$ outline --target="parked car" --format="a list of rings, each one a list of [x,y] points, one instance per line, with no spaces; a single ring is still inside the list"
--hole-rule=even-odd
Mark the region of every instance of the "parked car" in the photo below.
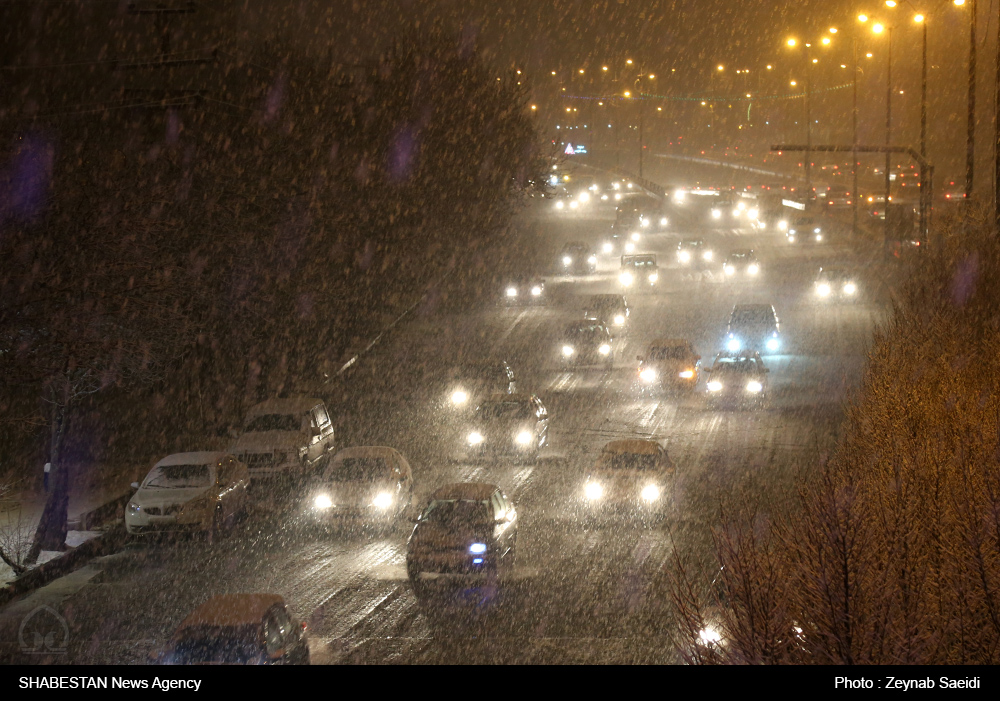
[[[132,536],[172,532],[199,532],[213,538],[219,535],[246,511],[247,505],[247,489],[250,479],[247,467],[233,455],[223,452],[189,452],[169,455],[156,463],[141,483],[133,482],[132,487],[137,490],[126,506],[124,519],[127,533]]]
[[[213,664],[260,665],[310,664],[310,655],[305,623],[299,622],[286,605],[282,597],[275,594],[227,594],[213,597],[197,608],[182,621],[164,648],[151,654],[150,661],[155,664],[172,665]]]
[[[412,503],[413,485],[411,468],[405,458],[393,448],[377,446],[356,446],[339,450],[324,471],[309,487],[305,506],[308,520],[313,524],[350,524],[388,526],[394,524]]]
[[[495,584],[513,571],[516,555],[518,520],[515,506],[498,486],[486,483],[456,483],[440,488],[431,495],[429,502],[422,510],[407,543],[406,567],[409,579],[417,596],[423,598],[434,585],[461,584]]]
[[[324,402],[315,398],[279,398],[265,401],[253,407],[248,414],[241,434],[229,449],[247,465],[253,480],[281,477],[290,478],[305,478],[326,464],[335,447],[333,426]]]

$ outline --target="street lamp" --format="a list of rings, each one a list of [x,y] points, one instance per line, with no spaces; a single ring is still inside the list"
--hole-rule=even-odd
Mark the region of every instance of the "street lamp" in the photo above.
[[[806,200],[804,204],[808,206],[812,192],[811,179],[811,96],[812,66],[819,61],[811,56],[812,43],[803,43],[806,60],[805,106],[806,112],[806,129],[805,172],[805,186]],[[797,47],[799,43],[796,38],[789,38],[786,43],[791,48]],[[829,37],[821,37],[821,45],[826,46],[830,45]],[[792,87],[796,83],[792,81]]]
[[[885,196],[883,209],[885,228],[885,239],[888,243],[890,226],[889,207],[891,192],[891,182],[890,178],[891,162],[891,154],[888,149],[891,145],[891,107],[892,85],[892,34],[893,26],[886,26],[879,22],[874,22],[872,26],[872,32],[877,35],[881,34],[887,30],[887,80],[886,84],[887,94],[885,140],[886,151],[885,156],[885,171],[884,175],[885,189]],[[861,14],[858,18],[861,23],[866,22],[868,18]]]

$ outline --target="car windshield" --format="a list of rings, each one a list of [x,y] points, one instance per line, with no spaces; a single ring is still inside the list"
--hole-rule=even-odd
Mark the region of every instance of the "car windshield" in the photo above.
[[[656,347],[649,350],[648,357],[649,360],[678,360],[687,358],[689,354],[688,348],[682,346],[674,346],[670,347]]]
[[[656,267],[656,260],[652,257],[643,257],[641,258],[636,258],[626,259],[623,263],[624,266],[637,267]]]
[[[697,240],[692,241],[684,241],[679,244],[679,248],[682,249],[699,248],[704,245],[703,241]]]
[[[733,311],[731,316],[730,323],[734,325],[750,325],[773,324],[775,320],[773,312],[769,309],[739,309]]]
[[[602,331],[602,327],[594,326],[572,326],[567,328],[564,334],[564,338],[568,340],[578,340],[595,339],[603,335]]]
[[[266,414],[253,417],[248,421],[245,430],[247,432],[282,431],[299,431],[301,424],[301,420],[299,416],[294,414]]]
[[[617,452],[603,453],[601,459],[601,466],[606,469],[615,470],[640,470],[647,471],[656,469],[659,463],[658,456],[654,454],[626,453]]]
[[[753,359],[741,359],[723,358],[717,360],[713,366],[712,373],[753,373],[759,369]]]
[[[445,525],[450,528],[460,527],[466,525],[477,525],[491,522],[490,501],[470,500],[457,500],[434,500],[426,508],[419,519],[423,522]]]
[[[736,262],[745,261],[751,258],[751,254],[743,252],[739,253],[732,253],[728,256],[730,260]]]
[[[185,630],[178,641],[174,644],[173,655],[173,662],[177,664],[209,663],[240,664],[252,663],[260,659],[263,651],[259,628],[253,625],[220,627],[214,626],[198,626]]]
[[[390,471],[384,457],[346,457],[334,462],[327,471],[324,479],[337,482],[353,482],[358,481],[371,482],[387,476]]]
[[[509,418],[513,419],[526,418],[532,414],[532,410],[531,406],[523,402],[492,402],[480,406],[477,411],[477,416],[483,419],[490,419]]]
[[[162,465],[153,468],[142,487],[149,488],[189,488],[211,486],[211,471],[208,465]]]

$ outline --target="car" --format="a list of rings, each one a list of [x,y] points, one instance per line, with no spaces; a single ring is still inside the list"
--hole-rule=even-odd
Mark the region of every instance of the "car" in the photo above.
[[[379,446],[355,446],[339,450],[321,475],[314,480],[307,492],[305,510],[310,523],[325,525],[351,523],[363,525],[389,526],[394,524],[412,503],[413,483],[410,465],[400,453],[391,447]]]
[[[620,202],[616,209],[616,221],[625,222],[627,226],[637,229],[666,229],[669,223],[669,219],[666,215],[663,202],[657,198],[646,195],[636,195]]]
[[[701,365],[701,356],[696,353],[691,343],[684,339],[656,339],[650,343],[644,356],[636,356],[639,363],[637,374],[640,387],[644,389],[658,388],[663,389],[681,388],[693,391],[698,382]]]
[[[726,335],[726,348],[729,352],[765,350],[771,352],[777,352],[781,346],[780,323],[773,306],[768,304],[738,304],[733,307],[728,323]]]
[[[531,304],[545,304],[545,280],[534,276],[513,276],[504,287],[504,298],[508,306]]]
[[[755,352],[727,353],[718,354],[711,368],[706,370],[709,376],[706,386],[706,392],[709,402],[715,404],[727,404],[759,406],[765,400],[768,388],[767,375],[770,371],[765,366],[759,353]]]
[[[406,567],[409,580],[418,598],[424,598],[435,585],[455,583],[495,585],[513,572],[516,556],[518,516],[515,506],[502,490],[493,483],[452,483],[435,491],[418,517],[414,528],[407,542]]]
[[[819,243],[824,241],[824,229],[822,223],[816,217],[806,216],[801,216],[793,219],[789,224],[786,233],[786,238],[789,243],[801,242],[810,243]]]
[[[753,279],[759,277],[761,272],[761,265],[752,249],[741,249],[731,251],[723,263],[723,273],[725,278],[730,280],[739,279]]]
[[[612,229],[611,233],[606,236],[601,243],[600,252],[605,255],[617,257],[623,254],[635,253],[636,247],[636,242],[631,238],[632,233],[626,232],[616,229]],[[640,237],[637,232],[633,232],[636,237]]]
[[[124,518],[127,534],[134,536],[173,532],[200,532],[213,540],[247,511],[247,493],[250,477],[247,467],[233,455],[225,452],[205,451],[172,454],[156,462],[141,483],[133,482],[132,487],[137,490],[126,506]]]
[[[855,276],[847,269],[836,267],[820,268],[814,283],[814,293],[817,299],[822,300],[834,299],[852,301],[858,299],[858,286]]]
[[[324,402],[316,398],[299,397],[295,398],[277,398],[258,403],[248,412],[242,432],[228,450],[248,466],[252,480],[281,479],[304,479],[325,465],[335,448],[334,429]]]
[[[627,328],[630,316],[630,309],[626,297],[619,294],[598,294],[589,296],[583,315],[584,319],[599,321],[608,328],[623,329]]]
[[[608,327],[603,323],[594,319],[586,319],[566,325],[557,344],[557,352],[562,365],[569,367],[603,365],[608,371],[613,367],[614,339]]]
[[[444,404],[455,409],[472,410],[484,399],[495,394],[502,393],[511,394],[515,392],[517,387],[515,374],[508,362],[501,360],[464,364],[453,367],[447,373],[447,386]]]
[[[199,606],[183,620],[164,647],[150,655],[151,663],[165,665],[218,664],[264,665],[310,664],[309,641],[306,624],[297,620],[280,595],[265,593],[217,595]]]
[[[710,267],[713,263],[714,253],[711,247],[708,246],[703,239],[686,239],[679,241],[677,249],[677,261],[681,266],[688,267],[695,269],[702,269]]]
[[[597,271],[597,256],[590,246],[579,242],[567,243],[562,249],[558,259],[558,269],[565,273],[572,274],[591,274]]]
[[[627,288],[645,285],[654,286],[658,279],[658,269],[656,255],[648,253],[621,256],[621,272],[619,276],[620,283]]]
[[[669,483],[675,468],[665,448],[655,441],[635,439],[610,441],[603,447],[595,465],[590,470],[584,484],[582,496],[585,512],[593,515],[610,512],[619,514],[646,517],[656,515],[663,510]]]
[[[490,455],[507,455],[533,462],[537,460],[540,448],[546,444],[550,415],[540,399],[535,394],[499,394],[488,399],[477,407],[465,437],[470,457],[484,457]]]

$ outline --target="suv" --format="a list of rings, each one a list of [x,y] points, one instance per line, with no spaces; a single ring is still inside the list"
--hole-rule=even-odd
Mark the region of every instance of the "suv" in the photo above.
[[[598,294],[589,296],[583,315],[585,319],[591,319],[599,321],[609,328],[625,328],[628,323],[630,311],[625,295],[613,294]]]
[[[733,307],[727,328],[726,347],[729,352],[766,350],[775,353],[780,347],[779,320],[772,305],[766,304],[738,304]]]
[[[624,288],[646,284],[653,287],[658,279],[658,268],[655,254],[643,254],[625,255],[621,256],[621,271],[619,279]]]
[[[228,451],[249,467],[251,479],[277,477],[305,477],[326,463],[335,447],[333,426],[324,403],[317,398],[279,398],[261,402],[249,411],[242,432]]]

